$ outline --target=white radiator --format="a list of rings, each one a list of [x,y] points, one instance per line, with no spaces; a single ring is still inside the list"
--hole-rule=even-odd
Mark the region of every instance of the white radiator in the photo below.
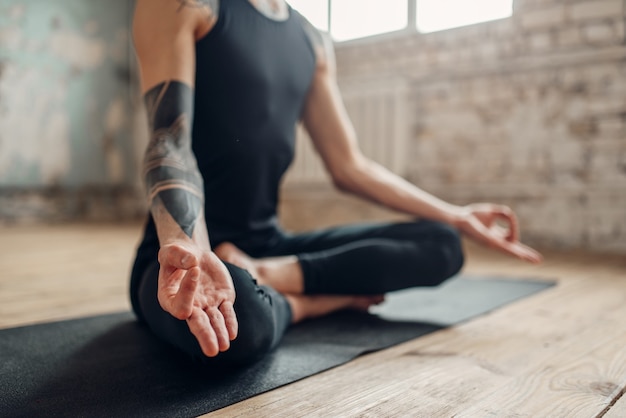
[[[346,82],[340,84],[343,99],[349,115],[356,131],[360,147],[364,154],[398,174],[404,175],[406,164],[406,146],[409,129],[407,86],[406,81],[397,79],[372,81]],[[320,159],[304,129],[299,125],[297,132],[296,157],[286,177],[286,184],[297,186],[310,184],[315,185],[328,182],[328,178]]]

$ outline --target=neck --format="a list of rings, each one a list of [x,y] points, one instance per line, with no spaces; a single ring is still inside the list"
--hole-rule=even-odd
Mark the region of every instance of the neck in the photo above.
[[[260,13],[271,19],[279,21],[286,20],[289,16],[289,12],[287,4],[284,0],[248,0]]]

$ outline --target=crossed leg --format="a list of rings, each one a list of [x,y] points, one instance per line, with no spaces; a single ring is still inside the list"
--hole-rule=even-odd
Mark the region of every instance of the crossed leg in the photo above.
[[[294,255],[263,258],[253,258],[233,244],[228,241],[217,246],[214,251],[222,261],[228,262],[246,270],[254,277],[258,280],[259,284],[267,285],[272,287],[281,293],[286,294],[302,294],[304,290],[302,269],[298,261],[298,257]]]
[[[371,306],[384,300],[384,295],[303,295],[303,284],[302,271],[297,256],[286,256],[258,259],[252,258],[231,243],[227,242],[220,245],[213,250],[222,260],[246,270],[257,279],[259,285],[269,286],[283,295],[289,303],[292,313],[292,323],[296,323],[306,319],[325,315],[338,310],[345,309],[367,310]]]
[[[206,364],[225,366],[245,364],[256,360],[276,346],[289,324],[345,308],[364,309],[383,300],[381,295],[389,291],[415,286],[432,286],[440,283],[458,271],[464,262],[458,233],[444,225],[423,221],[412,223],[344,227],[285,237],[283,241],[268,251],[253,253],[254,259],[231,243],[218,246],[214,249],[225,261],[233,280],[237,296],[234,307],[240,324],[239,336],[233,342],[230,349],[214,358],[203,356],[198,344],[185,322],[176,319],[161,308],[156,297],[157,280],[159,267],[155,257],[148,265],[136,264],[133,274],[143,277],[132,298],[135,311],[159,337]]]
[[[221,259],[247,270],[262,284],[273,288],[285,296],[292,307],[295,322],[307,317],[322,315],[341,308],[352,307],[364,309],[383,300],[383,293],[410,287],[438,285],[459,271],[464,261],[459,234],[453,229],[440,223],[428,221],[419,221],[406,223],[357,225],[334,228],[302,234],[286,236],[279,244],[266,251],[258,258],[251,257],[232,243],[226,242],[213,249]],[[340,296],[327,297],[331,294]]]

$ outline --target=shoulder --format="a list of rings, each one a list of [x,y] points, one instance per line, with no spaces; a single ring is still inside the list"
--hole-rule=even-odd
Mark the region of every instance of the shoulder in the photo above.
[[[291,9],[300,23],[311,44],[316,56],[317,68],[323,70],[334,70],[335,61],[334,60],[334,50],[332,40],[328,33],[322,32],[313,26],[307,19],[294,9]]]
[[[207,34],[216,23],[219,13],[219,0],[137,0],[133,21],[133,33],[135,40],[149,39],[162,34],[172,35],[182,33],[192,33],[196,40]]]
[[[139,64],[143,91],[166,80],[176,80],[193,85],[195,80],[195,42],[211,30],[217,19],[217,12],[215,8],[219,6],[216,2],[206,0],[137,0],[133,20],[133,41]]]

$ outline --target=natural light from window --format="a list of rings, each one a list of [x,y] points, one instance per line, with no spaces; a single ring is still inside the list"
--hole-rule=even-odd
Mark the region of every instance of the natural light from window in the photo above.
[[[512,15],[512,4],[513,0],[417,0],[416,15],[416,24],[418,31],[425,33],[458,27],[493,20],[509,17]]]
[[[312,24],[319,29],[324,31],[328,31],[328,0],[288,0],[289,4],[306,18]]]
[[[513,10],[513,0],[322,0],[288,0],[291,6],[302,14],[315,26],[321,30],[329,31],[334,41],[344,41],[403,30],[427,33],[510,17]],[[409,5],[415,5],[415,15],[409,19]]]
[[[407,14],[408,7],[407,0],[331,0],[331,26],[330,31],[334,40],[338,41],[342,41],[364,37],[404,29],[408,25]]]

